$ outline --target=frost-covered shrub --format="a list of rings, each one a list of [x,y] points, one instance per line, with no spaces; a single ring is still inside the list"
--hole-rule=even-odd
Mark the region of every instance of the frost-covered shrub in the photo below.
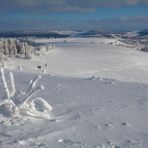
[[[25,58],[28,59],[32,59],[32,52],[30,50],[26,50],[25,54]]]
[[[142,49],[139,50],[143,51],[148,52],[148,46],[146,45],[140,48]]]
[[[41,46],[36,47],[36,52],[39,53],[37,52],[42,53],[46,53],[44,52],[48,51],[46,47],[46,46],[41,45]]]
[[[11,73],[10,71],[7,78],[3,67],[0,68],[0,73],[3,87],[4,95],[1,101],[0,102],[0,115],[2,115],[5,117],[13,117],[25,115],[37,118],[46,119],[50,119],[50,113],[52,110],[53,109],[51,105],[46,101],[42,98],[38,97],[34,98],[34,95],[38,93],[40,91],[45,89],[46,88],[42,85],[39,85],[37,86],[38,81],[42,78],[40,75],[36,77],[35,78],[30,85],[28,90],[25,94],[25,100],[19,104],[16,104],[14,100],[19,96],[20,98],[20,94],[18,94],[15,87],[15,83],[13,75],[12,71]]]
[[[48,51],[56,48],[55,45],[50,45],[46,46],[46,51]]]
[[[1,52],[0,53],[0,62],[4,60],[6,60],[6,56]]]

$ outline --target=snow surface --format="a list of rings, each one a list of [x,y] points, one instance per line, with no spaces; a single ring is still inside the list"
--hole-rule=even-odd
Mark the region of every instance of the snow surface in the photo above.
[[[51,39],[41,40],[37,39],[36,42],[43,42],[49,44],[54,44],[57,48],[30,60],[12,58],[7,62],[5,63],[6,77],[11,69],[13,73],[16,90],[16,96],[14,96],[13,101],[18,105],[25,101],[25,96],[32,86],[34,78],[39,78],[37,86],[43,85],[45,89],[35,94],[32,98],[44,98],[46,102],[50,104],[53,110],[51,111],[49,119],[41,119],[37,117],[36,118],[26,115],[19,115],[8,117],[2,114],[0,116],[0,148],[27,148],[32,147],[36,148],[40,147],[47,148],[148,148],[148,129],[147,125],[148,121],[148,60],[147,62],[148,54],[140,51],[119,46],[119,42],[114,39],[103,39],[91,38],[87,39],[74,38],[70,39]],[[0,80],[0,100],[2,100],[4,92],[3,87],[2,80]],[[38,73],[42,75],[42,79],[38,77]],[[0,108],[0,113],[3,113],[3,108]],[[41,65],[41,70],[36,67]],[[109,43],[115,43],[112,45]],[[19,68],[21,63],[21,69]]]
[[[43,72],[47,74],[66,77],[75,77],[84,78],[93,76],[98,77],[116,79],[116,80],[132,82],[148,83],[148,54],[144,52],[138,51],[137,49],[129,48],[122,47],[120,42],[116,39],[94,38],[82,39],[84,38],[74,38],[70,39],[37,39],[36,42],[43,42],[50,45],[54,45],[57,47],[47,53],[35,58],[31,60],[21,59],[10,59],[7,63],[5,67],[9,69],[20,70],[20,64],[22,71],[34,73],[34,72],[43,73]],[[41,69],[37,68],[38,65],[41,66]],[[109,45],[112,43],[114,45]]]

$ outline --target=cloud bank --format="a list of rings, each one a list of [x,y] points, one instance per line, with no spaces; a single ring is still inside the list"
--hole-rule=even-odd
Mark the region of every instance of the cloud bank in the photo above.
[[[2,21],[0,21],[0,31],[4,31],[4,30],[8,31],[17,30],[48,30],[46,29],[51,30],[90,30],[92,29],[106,31],[126,31],[139,30],[147,28],[148,24],[148,17],[134,17],[130,18],[126,18],[112,19],[96,20],[82,21],[77,22],[69,21],[62,22],[57,20],[57,21],[44,20],[32,19],[18,19],[14,21],[11,19],[4,22]]]
[[[42,12],[79,12],[92,11],[100,7],[117,7],[124,6],[143,5],[148,5],[148,0],[5,0],[0,2],[0,10],[3,11],[19,10],[27,12],[35,12],[33,13]]]
[[[1,0],[0,5],[0,30],[5,30],[40,29],[62,29],[60,30],[67,29],[81,29],[85,30],[101,28],[103,30],[109,29],[113,30],[122,29],[132,29],[130,30],[136,29],[147,28],[148,24],[148,0]],[[125,7],[123,6],[137,6],[135,7]],[[120,9],[111,9],[115,7]],[[138,17],[142,15],[146,17]],[[94,13],[87,13],[92,11]],[[69,13],[73,11],[75,13]],[[125,17],[122,20],[121,17]]]

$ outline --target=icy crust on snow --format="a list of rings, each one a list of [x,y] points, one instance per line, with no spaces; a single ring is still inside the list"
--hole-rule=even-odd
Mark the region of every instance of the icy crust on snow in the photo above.
[[[35,118],[28,116],[16,116],[7,118],[1,115],[0,116],[0,147],[5,148],[21,148],[41,147],[45,148],[49,147],[54,148],[147,148],[148,144],[147,140],[148,130],[147,124],[148,118],[148,85],[140,84],[137,83],[121,82],[111,79],[105,79],[93,77],[87,78],[63,78],[47,76],[42,76],[42,79],[38,83],[40,87],[40,83],[45,86],[46,90],[35,94],[33,98],[37,98],[38,103],[33,101],[32,103],[36,103],[39,112],[46,107],[46,103],[44,103],[39,99],[44,97],[46,101],[52,104],[53,109],[50,120]],[[25,95],[28,90],[28,83],[33,81],[37,76],[32,74],[13,72],[18,96],[15,97],[14,101],[16,105],[23,103],[26,97]],[[3,92],[2,84],[0,81],[0,92]]]

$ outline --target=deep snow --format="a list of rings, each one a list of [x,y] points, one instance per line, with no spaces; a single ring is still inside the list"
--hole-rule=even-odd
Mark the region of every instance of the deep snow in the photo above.
[[[52,105],[53,109],[50,120],[43,120],[36,118],[32,118],[28,116],[21,116],[13,118],[5,118],[1,116],[0,120],[0,144],[2,148],[38,147],[66,148],[64,147],[73,148],[78,148],[82,147],[87,148],[94,148],[98,147],[105,148],[109,147],[110,148],[126,148],[130,147],[135,148],[147,148],[148,146],[147,138],[148,128],[147,129],[148,113],[148,90],[148,85],[134,83],[120,82],[108,79],[94,79],[64,78],[45,76],[39,82],[45,86],[45,90],[34,97],[43,97],[49,103]],[[27,91],[27,88],[29,80],[34,78],[32,74],[19,73],[14,72],[17,92],[18,93]],[[21,102],[22,100],[17,99],[16,101]]]
[[[148,148],[148,129],[147,125],[148,117],[148,87],[147,54],[136,50],[137,49],[130,49],[116,45],[108,45],[108,39],[93,39],[67,39],[67,41],[63,43],[63,39],[53,40],[47,40],[45,41],[56,45],[56,49],[31,60],[17,59],[11,59],[5,64],[7,76],[11,68],[13,72],[16,89],[16,95],[12,100],[18,105],[24,102],[26,92],[30,91],[30,82],[39,74],[43,75],[37,86],[43,85],[45,89],[35,94],[32,98],[44,98],[53,108],[49,119],[44,119],[36,118],[26,115],[19,115],[8,117],[0,115],[0,148],[27,148],[31,147],[56,148]],[[3,90],[2,81],[0,81],[0,95],[2,100],[3,94]],[[43,66],[41,69],[35,68],[39,65]],[[44,41],[38,40],[39,43]],[[22,69],[19,68],[21,63]],[[117,42],[115,39],[113,43]],[[2,113],[1,108],[0,113]]]

